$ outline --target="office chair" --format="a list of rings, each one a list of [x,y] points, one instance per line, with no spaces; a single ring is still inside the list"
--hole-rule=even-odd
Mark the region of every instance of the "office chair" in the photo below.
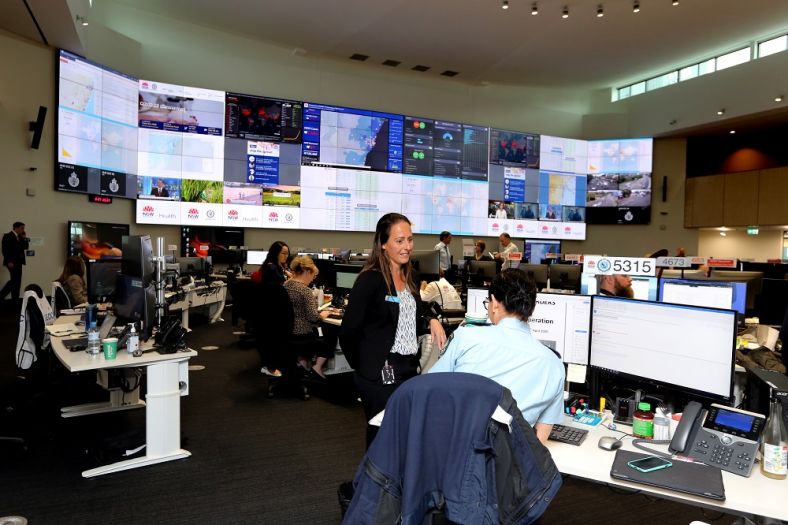
[[[44,327],[52,324],[55,319],[55,315],[45,297],[42,288],[35,284],[30,284],[25,288],[20,315],[18,338],[16,348],[16,359],[17,367],[23,370],[29,369],[38,358],[38,351],[48,350],[50,343],[50,338]]]
[[[62,309],[71,309],[72,307],[71,300],[68,294],[59,281],[53,281],[51,284],[51,301],[50,306],[56,317],[60,312]]]

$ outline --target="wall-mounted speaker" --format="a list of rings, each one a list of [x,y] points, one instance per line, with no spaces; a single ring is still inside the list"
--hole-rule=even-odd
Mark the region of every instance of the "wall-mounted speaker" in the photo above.
[[[667,176],[663,176],[662,187],[662,202],[666,202],[667,198],[668,183],[668,179]]]
[[[39,149],[40,142],[47,113],[47,107],[40,105],[37,120],[29,122],[29,131],[33,132],[33,136],[31,142],[31,149]]]

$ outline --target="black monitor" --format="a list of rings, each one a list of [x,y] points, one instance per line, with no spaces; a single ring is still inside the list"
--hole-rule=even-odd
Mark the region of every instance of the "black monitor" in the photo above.
[[[313,283],[316,287],[321,287],[333,289],[337,287],[337,278],[335,266],[336,264],[334,260],[320,259],[317,258],[312,260],[318,269],[318,274]]]
[[[414,269],[419,272],[421,279],[426,280],[436,280],[440,273],[440,251],[430,250],[428,251],[413,251],[410,256],[410,261]]]
[[[211,259],[212,264],[241,265],[245,264],[246,260],[246,250],[234,249],[210,249],[208,253]]]
[[[581,282],[582,266],[578,264],[565,264],[553,263],[549,267],[550,288],[555,289],[572,290],[576,292],[580,291]]]
[[[125,324],[133,322],[140,324],[140,337],[144,341],[151,337],[155,321],[155,287],[151,284],[145,285],[140,277],[117,274],[114,305],[119,324]]]
[[[364,267],[362,265],[350,264],[344,264],[336,263],[334,266],[335,272],[336,290],[349,291],[353,286],[358,275]]]
[[[106,302],[113,302],[115,292],[117,276],[121,271],[122,264],[120,260],[113,260],[105,259],[103,260],[94,260],[86,262],[86,275],[88,298],[88,302],[92,304]]]
[[[134,236],[123,236],[122,241],[122,249],[123,253],[122,264],[122,273],[128,276],[142,278],[146,286],[153,279],[154,271],[153,254],[151,237],[148,235],[136,235]]]
[[[761,324],[780,325],[783,321],[785,312],[788,307],[788,280],[784,279],[762,279],[762,291],[756,300],[756,312]],[[785,347],[788,347],[788,341],[784,339]],[[782,352],[788,352],[787,348]]]
[[[589,361],[591,366],[608,374],[619,375],[658,388],[662,387],[728,403],[733,400],[734,352],[737,329],[736,311],[635,300],[606,296],[594,296],[592,304],[591,340]]]
[[[484,261],[470,260],[468,263],[468,271],[469,279],[474,286],[481,286],[486,282],[492,282],[497,274],[497,265],[495,261]]]
[[[211,264],[211,259],[202,257],[181,257],[176,259],[179,266],[179,274],[182,276],[188,276],[205,277]]]
[[[244,229],[235,227],[181,226],[181,256],[208,257],[211,250],[236,249],[244,246]]]
[[[343,262],[348,262],[351,254],[351,250],[349,249],[343,249],[338,252],[338,253],[336,257],[336,260]]]
[[[719,270],[713,269],[709,280],[714,280],[730,282],[745,282],[747,285],[747,291],[746,308],[750,310],[755,308],[755,297],[761,292],[763,276],[763,272],[755,271],[735,271]]]
[[[534,280],[534,281],[539,289],[547,287],[548,277],[548,265],[544,264],[521,264],[517,267]]]

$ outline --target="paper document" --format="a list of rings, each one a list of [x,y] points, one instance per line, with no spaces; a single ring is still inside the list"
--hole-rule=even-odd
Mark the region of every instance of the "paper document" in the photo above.
[[[586,366],[584,365],[569,363],[567,369],[566,381],[573,383],[585,383],[586,373]]]

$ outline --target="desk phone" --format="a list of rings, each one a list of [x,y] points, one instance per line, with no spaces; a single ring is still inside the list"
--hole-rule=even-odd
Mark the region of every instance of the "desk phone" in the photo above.
[[[702,409],[700,403],[690,402],[685,409],[670,445],[670,452],[678,453],[711,466],[748,478],[751,473],[758,448],[760,434],[766,422],[765,415],[715,404],[712,404],[708,412]]]

